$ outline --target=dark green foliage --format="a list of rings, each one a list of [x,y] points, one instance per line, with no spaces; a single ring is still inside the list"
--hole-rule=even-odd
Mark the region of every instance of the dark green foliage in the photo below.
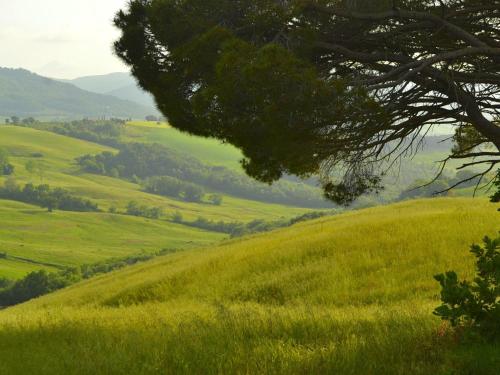
[[[59,272],[60,273],[49,273],[44,270],[33,272],[29,274],[24,278],[15,282],[10,286],[0,292],[0,306],[11,306],[43,295],[65,287],[72,284],[74,280],[79,280],[77,269],[72,269]]]
[[[329,215],[332,213],[324,212],[311,212],[288,220],[268,221],[257,219],[248,223],[238,222],[232,222],[214,221],[201,217],[192,222],[184,222],[181,217],[173,218],[179,220],[175,222],[201,229],[229,234],[233,238],[256,233],[272,231],[273,230],[290,226],[301,222],[315,219]]]
[[[154,194],[176,198],[183,199],[189,202],[200,202],[203,200],[205,193],[203,188],[191,183],[182,181],[174,177],[164,176],[157,177],[150,177],[143,183],[145,191]]]
[[[497,173],[497,175],[494,181],[494,187],[496,188],[496,192],[491,196],[491,202],[495,203],[499,203],[500,201],[500,168]]]
[[[485,337],[492,339],[500,339],[500,237],[494,240],[487,237],[484,240],[484,247],[473,245],[471,251],[476,257],[477,276],[472,282],[459,280],[456,272],[448,272],[435,277],[442,287],[441,296],[443,304],[435,310],[435,314],[445,320],[450,321],[454,327],[461,326],[475,330]]]
[[[154,219],[160,219],[163,215],[163,209],[160,207],[148,207],[144,205],[139,205],[136,201],[132,201],[128,203],[126,210],[126,214],[129,215]]]
[[[0,293],[2,289],[5,289],[9,287],[13,284],[13,281],[10,280],[6,278],[2,277],[0,277]]]
[[[0,252],[0,259],[6,259],[7,257],[7,253],[3,252]]]
[[[213,204],[214,205],[218,206],[222,205],[223,201],[223,196],[219,194],[211,194],[208,198],[209,202]]]
[[[2,170],[3,175],[9,176],[10,175],[14,174],[15,168],[11,163],[3,165]]]
[[[499,16],[490,0],[441,1],[341,0],[239,0],[133,0],[114,19],[123,36],[115,44],[116,52],[130,67],[142,88],[153,94],[160,110],[174,127],[195,135],[218,138],[241,149],[245,155],[244,168],[249,175],[261,181],[272,182],[287,174],[302,176],[321,174],[321,181],[328,198],[341,203],[351,203],[358,195],[379,190],[384,161],[392,160],[417,146],[419,139],[429,125],[441,126],[451,121],[460,129],[471,125],[481,136],[479,145],[491,142],[500,148],[500,130],[488,114],[497,111],[490,98],[500,93],[500,80],[496,75],[500,53],[495,49]]]
[[[183,223],[183,216],[181,212],[177,211],[173,214],[172,219],[172,221],[175,223]]]
[[[115,258],[93,264],[88,264],[75,268],[67,268],[57,272],[50,273],[44,270],[32,272],[22,279],[17,281],[0,278],[0,307],[12,306],[66,287],[76,283],[84,279],[88,279],[98,275],[107,273],[132,265],[150,260],[157,256],[161,256],[169,254],[176,251],[171,249],[164,249],[156,253],[150,254],[143,254],[121,258]]]
[[[50,211],[57,209],[64,211],[91,212],[99,212],[97,204],[85,199],[73,195],[68,191],[61,188],[51,189],[49,185],[42,185],[36,186],[32,184],[27,184],[22,188],[16,184],[14,180],[7,180],[3,188],[0,188],[0,199],[6,199],[13,200],[36,205],[46,208]]]
[[[104,145],[112,147],[119,147],[120,145],[119,138],[123,133],[125,121],[120,119],[100,120],[93,120],[85,119],[83,120],[60,123],[51,123],[49,124],[41,123],[23,124],[26,126],[36,129],[54,132],[54,133]]]
[[[200,187],[194,184],[187,184],[184,189],[183,195],[184,199],[185,200],[189,202],[201,202],[203,199],[205,193],[203,189],[203,188]]]

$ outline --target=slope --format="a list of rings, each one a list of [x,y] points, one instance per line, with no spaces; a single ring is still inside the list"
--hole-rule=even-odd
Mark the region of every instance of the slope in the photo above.
[[[134,102],[123,100],[113,96],[97,94],[80,89],[73,85],[40,76],[21,69],[10,69],[0,68],[0,116],[14,116],[44,118],[72,118],[112,116],[119,117],[143,118],[151,113],[151,109]]]
[[[206,374],[229,373],[297,374],[312,373],[365,374],[494,374],[500,355],[499,348],[491,345],[461,346],[455,343],[451,334],[431,313],[437,303],[438,286],[431,277],[442,270],[454,269],[470,278],[473,268],[472,257],[467,250],[470,243],[479,241],[486,234],[495,235],[499,228],[497,208],[483,200],[449,198],[416,201],[352,212],[255,237],[226,243],[209,249],[188,251],[98,278],[0,313],[0,371],[5,373],[72,374],[102,373],[111,374],[202,373]]]
[[[225,196],[223,204],[218,206],[201,203],[191,203],[144,193],[138,184],[104,176],[81,173],[74,160],[78,156],[116,150],[92,143],[43,131],[14,126],[0,126],[0,147],[8,151],[11,163],[15,166],[15,180],[21,185],[31,182],[35,184],[48,184],[52,187],[62,187],[77,195],[96,201],[104,211],[113,206],[120,212],[124,212],[127,205],[132,200],[149,207],[162,207],[166,216],[161,220],[150,220],[120,215],[62,212],[48,213],[38,208],[0,199],[0,253],[4,253],[30,261],[17,261],[0,259],[0,277],[19,278],[31,271],[43,268],[54,269],[44,264],[67,266],[98,261],[111,257],[122,257],[143,252],[155,252],[163,248],[183,248],[212,243],[225,238],[225,234],[204,231],[173,223],[168,219],[176,212],[180,212],[185,220],[192,221],[200,217],[210,220],[237,221],[248,222],[257,219],[275,220],[296,216],[308,211],[303,209],[252,201]],[[29,160],[43,166],[43,173],[29,173],[24,167]],[[7,178],[0,176],[0,187]]]
[[[117,72],[104,75],[80,77],[72,80],[66,81],[84,90],[101,94],[111,95],[122,99],[135,102],[151,109],[151,115],[156,113],[154,101],[152,96],[142,90],[138,87],[134,78],[129,73],[123,72]]]

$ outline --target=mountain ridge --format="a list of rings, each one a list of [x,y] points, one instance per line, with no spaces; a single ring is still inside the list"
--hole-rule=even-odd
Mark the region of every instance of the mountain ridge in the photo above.
[[[114,96],[95,93],[81,89],[70,83],[63,82],[42,76],[23,69],[0,68],[0,116],[12,116],[59,119],[73,119],[85,117],[96,118],[109,117],[132,118],[143,118],[148,115],[154,113],[154,110],[131,101],[120,99]]]

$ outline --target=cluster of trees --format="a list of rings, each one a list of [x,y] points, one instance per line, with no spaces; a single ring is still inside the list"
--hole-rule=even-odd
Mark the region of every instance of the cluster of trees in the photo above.
[[[90,201],[73,195],[67,190],[60,188],[51,189],[49,185],[45,184],[36,186],[30,183],[27,184],[23,187],[19,186],[13,178],[6,181],[0,191],[0,198],[18,201],[39,206],[45,208],[50,212],[56,209],[66,211],[89,212],[99,212],[98,205]]]
[[[12,175],[14,172],[15,168],[9,161],[9,156],[8,152],[4,149],[0,149],[0,175]]]
[[[164,214],[164,210],[160,207],[149,207],[144,205],[140,205],[137,201],[130,201],[126,208],[126,214],[128,215],[153,219],[160,219]]]
[[[254,181],[242,173],[238,173],[223,167],[215,167],[203,164],[196,159],[182,155],[158,144],[124,143],[120,140],[124,130],[125,123],[122,119],[99,120],[85,120],[62,123],[46,124],[35,123],[22,125],[43,130],[116,148],[120,150],[118,156],[108,152],[97,155],[85,155],[77,160],[86,172],[130,179],[135,181],[155,176],[165,176],[174,177],[210,189],[219,191],[246,199],[305,207],[318,208],[332,207],[323,198],[319,189],[313,186],[295,181],[282,180],[271,186],[267,184]]]
[[[205,196],[205,190],[198,185],[183,181],[177,178],[168,176],[157,176],[146,179],[143,183],[144,190],[150,193],[158,195],[182,199],[188,202],[202,202]],[[219,205],[223,202],[215,197],[211,196],[212,200],[215,204],[219,202]]]
[[[38,121],[33,118],[34,117],[29,117],[22,119],[18,116],[12,116],[9,118],[5,119],[5,124],[20,125],[24,125],[29,126],[34,124]]]
[[[331,213],[323,211],[312,212],[301,215],[288,220],[285,219],[273,221],[268,221],[260,219],[257,219],[247,223],[239,222],[228,222],[208,220],[208,219],[201,217],[192,222],[184,221],[182,215],[178,212],[173,216],[173,221],[179,223],[189,226],[205,230],[229,234],[233,238],[256,233],[271,231],[280,228],[288,227],[301,222],[315,219],[329,215]]]
[[[217,167],[206,165],[193,158],[187,157],[158,144],[130,143],[120,145],[120,152],[116,154],[106,152],[96,155],[84,155],[76,160],[86,172],[137,180],[154,178],[152,182],[146,184],[146,188],[155,191],[162,195],[185,197],[187,191],[178,192],[180,184],[168,177],[183,181],[209,189],[248,199],[276,203],[309,207],[324,207],[329,205],[322,197],[317,188],[303,184],[299,184],[288,181],[281,181],[272,186],[256,182],[244,175],[223,167]],[[203,193],[190,184],[188,189],[194,198]]]
[[[164,249],[156,253],[150,254],[143,254],[117,259],[117,258],[93,264],[86,264],[79,267],[63,269],[57,272],[48,272],[45,270],[36,271],[30,273],[22,279],[15,281],[9,280],[5,278],[0,278],[0,307],[12,306],[66,287],[82,280],[91,278],[97,275],[108,273],[121,268],[150,260],[157,256],[167,255],[175,250],[170,249]]]
[[[120,145],[119,139],[123,132],[125,121],[120,119],[98,120],[83,119],[75,121],[60,123],[42,124],[37,122],[17,124],[30,127],[41,130],[50,131],[58,134],[113,147],[119,147]]]

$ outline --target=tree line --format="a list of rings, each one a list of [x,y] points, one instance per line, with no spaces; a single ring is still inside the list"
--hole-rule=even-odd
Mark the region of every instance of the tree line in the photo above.
[[[176,251],[168,248],[152,254],[143,254],[121,258],[116,258],[92,264],[85,264],[79,267],[65,268],[56,272],[49,272],[45,270],[33,271],[20,280],[14,281],[4,278],[0,278],[0,307],[6,307],[16,305],[66,287],[76,283],[82,280],[89,279],[98,275],[107,273],[132,265],[150,260],[157,256],[162,256]]]
[[[91,120],[85,119],[71,122],[44,124],[46,123],[17,124],[21,126],[26,126],[96,143],[119,149],[119,154],[114,157],[112,153],[105,152],[98,155],[86,155],[81,158],[82,167],[85,171],[117,178],[135,179],[134,177],[145,179],[150,177],[165,176],[173,177],[203,187],[247,199],[273,203],[313,208],[329,208],[333,207],[322,197],[320,189],[306,184],[282,180],[270,185],[258,182],[241,173],[236,172],[223,167],[205,165],[196,159],[176,152],[158,144],[125,143],[120,140],[124,132],[125,121],[120,119],[100,120]],[[163,161],[164,165],[160,166]]]
[[[12,200],[35,205],[45,208],[50,212],[57,209],[64,211],[89,212],[100,212],[98,205],[88,200],[73,195],[67,190],[60,188],[52,188],[46,184],[39,185],[37,186],[29,183],[22,187],[16,183],[15,179],[9,178],[0,189],[0,199]]]

